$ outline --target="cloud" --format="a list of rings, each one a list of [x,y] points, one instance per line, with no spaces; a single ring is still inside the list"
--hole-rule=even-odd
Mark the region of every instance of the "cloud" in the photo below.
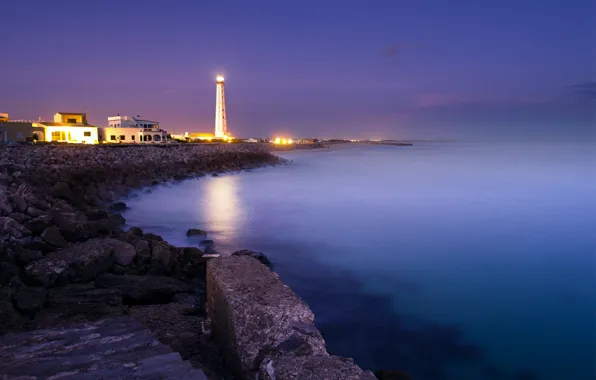
[[[589,99],[596,99],[596,82],[592,81],[588,81],[586,82],[578,83],[574,85],[571,86],[572,91],[581,96],[585,97]]]
[[[462,95],[454,93],[426,93],[422,94],[414,95],[414,103],[419,107],[425,108],[428,107],[437,107],[441,106],[459,104],[463,103],[465,99]]]

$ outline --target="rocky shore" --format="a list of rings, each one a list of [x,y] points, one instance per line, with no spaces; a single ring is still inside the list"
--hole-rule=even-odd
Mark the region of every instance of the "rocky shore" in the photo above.
[[[203,369],[210,379],[232,378],[221,365],[218,351],[211,338],[204,308],[205,275],[207,256],[197,247],[176,247],[168,244],[160,237],[133,227],[126,232],[120,227],[125,220],[118,212],[127,206],[116,201],[132,190],[166,181],[277,164],[281,161],[258,145],[247,144],[193,145],[139,146],[30,146],[0,147],[0,335],[10,332],[47,328],[123,315],[133,316],[183,357]]]

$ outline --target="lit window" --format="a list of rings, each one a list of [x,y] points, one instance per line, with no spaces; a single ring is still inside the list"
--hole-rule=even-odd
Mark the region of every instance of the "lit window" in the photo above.
[[[116,136],[115,135],[111,135],[110,138],[113,142],[114,141],[116,140]]]
[[[84,131],[84,136],[87,137],[91,137],[91,132],[87,132],[89,131],[85,132]]]
[[[119,138],[121,140],[125,140],[126,139],[125,135],[120,135]]]
[[[132,142],[133,141],[135,140],[135,136],[133,134],[131,137]]]

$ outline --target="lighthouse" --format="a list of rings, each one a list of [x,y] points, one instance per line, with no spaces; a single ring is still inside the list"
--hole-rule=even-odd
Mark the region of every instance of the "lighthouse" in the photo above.
[[[227,128],[226,112],[225,103],[224,82],[224,78],[222,74],[218,74],[216,77],[216,103],[215,122],[215,126],[214,137],[217,139],[227,139],[228,135]]]

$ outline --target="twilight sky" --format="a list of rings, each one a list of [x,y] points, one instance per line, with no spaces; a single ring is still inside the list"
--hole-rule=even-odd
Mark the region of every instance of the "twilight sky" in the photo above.
[[[12,119],[51,118],[55,111],[88,112],[91,123],[104,127],[110,114],[137,115],[160,121],[164,128],[175,133],[212,130],[215,104],[215,72],[225,73],[229,129],[236,137],[263,137],[285,132],[295,137],[400,138],[454,138],[574,136],[594,136],[596,94],[596,2],[592,0],[367,0],[202,0],[0,0],[0,112],[9,112]]]

